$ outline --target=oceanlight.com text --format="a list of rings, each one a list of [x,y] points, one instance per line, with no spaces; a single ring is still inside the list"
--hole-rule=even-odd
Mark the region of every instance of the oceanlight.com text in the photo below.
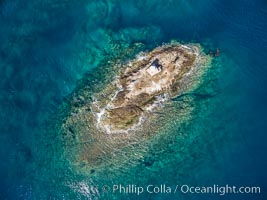
[[[199,194],[197,193],[208,194],[217,194],[221,195],[230,194],[260,194],[260,187],[250,186],[239,186],[241,187],[233,186],[229,186],[228,184],[224,186],[215,185],[211,186],[205,186],[207,187],[201,186],[203,187],[195,186],[190,186],[188,185],[176,186],[174,193],[179,187],[179,191],[182,193],[188,193],[195,194],[193,193]]]

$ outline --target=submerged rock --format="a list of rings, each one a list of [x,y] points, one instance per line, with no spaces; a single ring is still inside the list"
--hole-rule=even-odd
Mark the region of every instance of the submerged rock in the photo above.
[[[70,135],[69,140],[74,140],[73,143],[79,144],[75,151],[75,164],[88,168],[94,167],[94,169],[102,165],[107,165],[110,161],[118,165],[122,162],[126,162],[132,155],[136,158],[142,158],[145,148],[142,143],[155,134],[162,125],[163,121],[170,120],[166,117],[172,113],[177,116],[178,112],[189,115],[192,109],[185,106],[181,106],[181,111],[173,109],[169,106],[166,108],[172,98],[190,91],[199,85],[202,76],[209,65],[211,57],[203,53],[201,47],[195,44],[183,45],[174,42],[174,43],[162,45],[147,53],[142,52],[134,59],[124,64],[121,63],[116,77],[98,93],[93,94],[93,101],[76,106],[77,112],[68,117],[62,127],[63,135]],[[76,137],[72,137],[75,133]]]

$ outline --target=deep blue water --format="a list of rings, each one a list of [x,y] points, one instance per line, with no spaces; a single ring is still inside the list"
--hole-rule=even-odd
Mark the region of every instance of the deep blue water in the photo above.
[[[89,1],[38,0],[34,1],[2,0],[0,4],[0,159],[0,199],[7,199],[57,199],[68,199],[68,190],[61,188],[61,176],[72,181],[75,177],[60,170],[65,166],[53,169],[53,164],[59,166],[57,148],[52,145],[55,136],[47,134],[51,120],[64,100],[74,89],[78,81],[89,70],[95,69],[106,53],[113,52],[109,40],[120,40],[125,45],[140,41],[148,48],[174,39],[185,42],[198,42],[208,49],[220,48],[222,54],[220,58],[221,74],[216,77],[216,94],[207,108],[209,115],[201,117],[191,125],[192,132],[208,133],[206,140],[194,138],[191,145],[198,147],[198,157],[203,155],[203,162],[189,167],[186,173],[178,176],[180,168],[174,163],[169,165],[169,169],[148,173],[144,182],[163,182],[175,183],[176,179],[182,177],[184,183],[199,184],[224,184],[246,186],[261,186],[261,194],[230,195],[226,196],[198,195],[181,195],[178,199],[267,199],[267,161],[266,156],[267,104],[267,1],[263,0],[252,1],[244,0],[229,1],[207,0],[196,2],[189,0],[166,1],[161,0]],[[136,199],[173,199],[173,196],[160,195],[150,196],[128,196],[123,198]]]

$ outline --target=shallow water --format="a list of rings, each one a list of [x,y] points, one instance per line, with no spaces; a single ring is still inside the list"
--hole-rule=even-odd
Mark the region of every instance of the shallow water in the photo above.
[[[1,148],[0,175],[1,179],[0,194],[1,199],[84,199],[98,195],[87,192],[86,185],[111,185],[115,183],[143,185],[152,184],[168,184],[173,186],[177,184],[208,185],[215,184],[245,186],[261,186],[261,194],[228,195],[152,194],[135,195],[103,194],[102,199],[187,199],[266,199],[267,173],[265,134],[266,130],[267,70],[266,52],[267,48],[267,2],[263,0],[251,1],[240,0],[234,1],[205,0],[200,2],[155,0],[138,1],[128,0],[86,1],[40,0],[23,2],[16,0],[0,1],[0,89],[0,134]],[[136,43],[143,43],[142,49],[150,49],[163,42],[169,42],[172,38],[182,42],[197,42],[203,45],[207,51],[220,48],[221,56],[213,62],[214,68],[206,78],[206,86],[199,88],[199,95],[192,97],[196,103],[195,117],[189,122],[181,125],[172,124],[166,137],[160,138],[161,143],[151,142],[146,155],[145,161],[131,167],[119,168],[114,172],[107,170],[105,174],[99,175],[94,171],[90,177],[71,169],[62,150],[60,134],[54,130],[55,119],[67,99],[77,87],[83,84],[79,82],[86,72],[91,71],[89,84],[94,85],[94,81],[103,81],[96,72],[102,60],[108,57],[117,57],[120,49],[125,49]]]

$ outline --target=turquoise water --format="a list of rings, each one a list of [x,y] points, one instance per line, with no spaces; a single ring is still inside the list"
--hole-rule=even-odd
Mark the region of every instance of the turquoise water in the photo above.
[[[263,0],[253,1],[240,0],[234,1],[205,0],[197,2],[181,0],[177,1],[145,0],[65,1],[61,0],[31,1],[0,1],[0,103],[0,134],[1,148],[0,175],[1,179],[0,194],[1,199],[82,199],[97,198],[97,194],[85,192],[81,183],[92,185],[134,184],[138,185],[163,184],[173,186],[177,184],[212,185],[261,186],[261,194],[226,195],[188,194],[153,194],[132,195],[101,193],[101,199],[266,199],[267,173],[266,147],[265,143],[266,139],[267,62],[265,58],[267,47],[267,2]],[[137,43],[142,43],[141,49],[149,49],[173,39],[183,42],[196,42],[202,44],[207,51],[220,48],[221,56],[214,61],[212,69],[205,79],[205,83],[197,92],[207,95],[194,97],[196,104],[195,116],[190,122],[172,127],[168,136],[160,139],[169,146],[163,146],[159,143],[150,146],[144,162],[130,168],[118,169],[114,172],[107,170],[105,175],[98,176],[93,173],[90,177],[72,170],[62,151],[62,138],[55,128],[60,109],[77,88],[82,84],[79,80],[89,76],[91,86],[94,87],[94,81],[101,82],[101,77],[94,74],[98,69],[101,62],[107,58],[119,56],[120,52]],[[75,185],[73,190],[68,185]]]

